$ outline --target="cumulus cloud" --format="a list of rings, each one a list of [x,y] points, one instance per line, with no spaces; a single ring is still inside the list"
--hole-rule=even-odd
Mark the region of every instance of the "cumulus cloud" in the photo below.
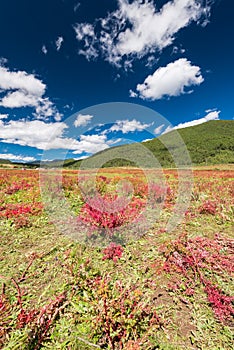
[[[58,51],[61,49],[62,44],[64,41],[63,37],[61,36],[59,36],[55,42],[56,48],[57,52]]]
[[[87,24],[81,23],[83,24],[78,24],[74,27],[76,34],[77,41],[78,40],[83,40],[84,38],[85,44],[86,44],[89,37],[91,38],[95,37],[94,26],[90,24],[85,23]]]
[[[201,74],[200,67],[191,65],[193,64],[185,58],[182,58],[168,64],[167,66],[158,68],[153,74],[148,76],[142,84],[138,84],[136,89],[139,97],[143,99],[155,100],[160,99],[167,96],[178,96],[185,93],[187,88],[193,85],[200,85],[204,80]],[[188,92],[192,92],[191,90]]]
[[[79,114],[76,119],[74,123],[74,126],[77,127],[85,126],[89,124],[93,117],[92,115],[85,115]]]
[[[24,120],[14,121],[12,120],[7,123],[0,120],[0,138],[1,142],[17,144],[22,146],[26,146],[35,147],[43,150],[49,147],[54,148],[53,146],[58,144],[58,140],[62,146],[63,140],[62,136],[64,131],[68,126],[64,123],[46,123],[43,121],[38,120],[28,121]]]
[[[7,95],[3,97],[0,103],[0,105],[6,108],[16,108],[29,106],[30,107],[36,107],[38,104],[39,99],[38,96],[28,94],[22,91],[13,91],[15,92],[11,92],[7,93]]]
[[[90,24],[86,23],[81,23],[83,24],[77,24],[74,26],[75,34],[76,32],[76,37],[78,41],[83,41],[83,49],[80,49],[79,52],[80,55],[84,55],[88,61],[89,61],[98,57],[98,49],[95,48],[95,44],[97,40],[94,30],[94,26]]]
[[[34,147],[41,150],[62,149],[74,151],[75,154],[80,154],[84,152],[91,153],[95,153],[109,147],[109,142],[107,139],[106,135],[81,135],[79,140],[64,136],[64,132],[68,127],[64,122],[48,123],[38,120],[28,121],[24,120],[4,122],[0,119],[0,141],[4,143],[19,144],[17,145]]]
[[[80,154],[84,152],[93,154],[99,151],[101,151],[109,147],[106,135],[102,135],[94,134],[92,135],[81,135],[80,138],[79,145],[78,149],[73,152],[75,154]]]
[[[172,0],[167,2],[161,9],[157,9],[153,0],[144,1],[140,0],[129,1],[127,0],[118,0],[118,9],[110,13],[104,18],[97,19],[94,24],[84,23],[79,23],[74,26],[76,34],[77,40],[83,42],[83,48],[80,53],[86,55],[87,59],[95,58],[100,54],[110,63],[119,67],[122,62],[128,60],[129,64],[134,58],[141,58],[146,55],[154,53],[172,44],[178,31],[194,22],[198,24],[207,25],[211,7],[207,1],[205,5],[203,0]]]
[[[138,131],[142,131],[149,127],[151,124],[142,123],[136,119],[130,120],[126,119],[128,120],[119,120],[107,131],[109,132],[120,131],[124,133],[124,134],[126,133]]]
[[[34,115],[39,118],[45,118],[54,116],[58,112],[56,108],[51,101],[49,101],[48,97],[44,97],[46,90],[46,85],[39,79],[35,75],[26,73],[25,71],[11,71],[3,65],[0,65],[0,86],[1,92],[6,94],[0,99],[0,106],[7,108],[34,107],[35,111]]]
[[[18,90],[23,91],[27,94],[28,94],[41,97],[45,92],[46,88],[46,85],[32,74],[29,74],[24,71],[19,71],[15,72],[13,71],[9,71],[6,67],[2,66],[0,66],[0,88],[4,90]]]
[[[130,89],[129,92],[129,96],[133,98],[135,98],[139,95],[137,93]]]
[[[180,123],[177,125],[173,127],[169,126],[165,129],[164,134],[168,132],[176,129],[180,129],[197,125],[202,124],[209,121],[214,120],[219,120],[219,116],[220,112],[219,110],[214,110],[210,111],[209,109],[209,111],[204,117],[190,121],[182,123]]]
[[[54,105],[49,99],[50,98],[42,98],[38,100],[38,102],[35,107],[35,113],[32,114],[35,116],[35,117],[43,119],[44,118],[46,119],[52,116],[55,120],[56,121],[60,121],[63,115],[64,114],[59,113]]]
[[[36,158],[28,156],[16,155],[9,153],[5,154],[0,154],[0,159],[16,161],[31,162],[36,160]]]

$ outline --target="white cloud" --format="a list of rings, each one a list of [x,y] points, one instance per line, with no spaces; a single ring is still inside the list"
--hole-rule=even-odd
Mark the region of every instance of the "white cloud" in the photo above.
[[[112,146],[116,144],[121,142],[122,140],[122,138],[118,138],[116,139],[112,139],[107,141],[108,145],[111,145]]]
[[[204,111],[207,113],[213,112],[218,110],[215,108],[212,109],[208,109]]]
[[[46,89],[46,85],[39,79],[35,75],[26,73],[25,71],[11,71],[4,66],[0,66],[0,86],[1,92],[6,94],[0,100],[0,106],[7,108],[34,107],[36,112],[33,114],[38,118],[45,118],[54,116],[58,112],[56,108],[53,104],[48,98],[44,96]]]
[[[37,120],[31,121],[22,120],[18,121],[10,121],[5,123],[0,120],[0,136],[1,142],[17,144],[19,145],[35,147],[39,149],[46,149],[49,147],[54,148],[53,146],[59,142],[63,143],[65,141],[62,137],[64,131],[68,126],[64,123],[46,123],[42,121]]]
[[[147,128],[153,124],[143,124],[139,121],[135,120],[137,119],[130,120],[126,119],[128,120],[119,120],[107,131],[110,132],[117,131],[121,131],[125,134],[126,133],[138,131],[142,131]]]
[[[59,36],[56,41],[55,43],[56,47],[56,49],[58,52],[61,48],[62,44],[64,41],[63,37],[61,36]]]
[[[47,119],[49,117],[53,116],[56,121],[60,121],[63,114],[59,113],[53,104],[49,99],[50,98],[43,98],[39,99],[35,109],[36,112],[33,114],[35,117],[43,119],[43,118]]]
[[[22,91],[13,91],[15,92],[11,92],[7,93],[7,95],[3,97],[0,103],[0,105],[6,108],[16,108],[29,106],[30,107],[35,107],[37,106],[40,99],[37,97],[39,96],[31,95]]]
[[[182,54],[185,53],[186,50],[180,46],[181,47],[174,46],[172,49],[171,55],[172,55],[180,53]]]
[[[129,96],[133,98],[135,98],[139,95],[137,93],[130,89],[129,92]]]
[[[150,68],[152,67],[158,62],[159,58],[157,58],[153,55],[151,55],[147,57],[147,64],[146,62],[145,66]]]
[[[93,117],[92,115],[85,115],[79,114],[76,119],[74,123],[75,128],[76,127],[85,126],[89,124]]]
[[[77,158],[72,158],[75,160],[81,160],[85,159],[89,157],[88,155],[83,155],[85,156],[81,156]]]
[[[207,24],[210,13],[210,5],[204,4],[203,0],[173,0],[169,1],[160,9],[156,9],[155,5],[153,0],[144,1],[140,0],[135,0],[130,2],[127,0],[118,0],[118,10],[108,14],[106,18],[97,19],[94,25],[86,23],[80,23],[75,26],[77,40],[82,41],[85,50],[81,50],[82,55],[89,51],[87,58],[91,59],[90,52],[95,52],[94,56],[101,53],[108,62],[115,65],[120,65],[122,60],[127,60],[135,58],[141,58],[147,54],[155,53],[156,50],[160,51],[164,48],[173,43],[176,33],[183,28],[187,27],[192,21],[198,24]],[[202,20],[205,16],[205,22]]]
[[[151,139],[146,139],[140,142],[145,142],[150,141],[154,138],[149,138]]]
[[[0,120],[5,119],[7,119],[9,115],[7,114],[0,114]]]
[[[169,126],[166,129],[163,133],[165,133],[164,134],[168,132],[176,129],[180,129],[189,127],[205,123],[206,122],[213,120],[219,120],[219,116],[220,112],[219,110],[213,110],[208,113],[202,118],[193,120],[188,122],[183,123],[179,123],[179,124],[173,127]]]
[[[178,124],[178,125],[173,128],[173,129],[177,129],[184,128],[197,125],[213,120],[218,120],[219,118],[220,111],[214,111],[210,112],[202,118],[193,120],[188,122]]]
[[[98,50],[94,47],[97,39],[96,38],[93,25],[85,23],[81,23],[83,24],[77,24],[73,27],[76,33],[76,37],[78,41],[83,41],[83,43],[84,49],[80,49],[79,52],[80,55],[84,55],[88,61],[92,59],[94,59],[98,57]]]
[[[7,154],[0,154],[0,159],[16,161],[31,162],[36,160],[36,158],[28,156],[16,155],[9,153]]]
[[[91,46],[85,50],[79,50],[79,54],[85,56],[85,58],[89,61],[98,57],[98,53],[96,49]]]
[[[159,134],[160,134],[163,129],[165,125],[166,124],[163,124],[154,129],[154,134],[158,135]]]
[[[64,133],[68,126],[64,122],[48,123],[39,120],[29,121],[24,120],[5,122],[5,123],[0,119],[0,141],[4,143],[19,144],[17,145],[34,147],[41,150],[62,149],[74,151],[75,154],[80,154],[84,152],[91,153],[95,153],[109,147],[106,135],[81,135],[79,141],[73,138],[65,137]]]
[[[46,55],[48,52],[47,47],[44,45],[43,44],[41,51],[42,49],[42,52]]]
[[[58,112],[56,112],[54,116],[55,121],[57,122],[61,121],[63,114],[62,114]]]
[[[162,134],[165,134],[173,130],[174,128],[170,126],[168,126],[164,131]]]
[[[40,97],[45,93],[46,85],[32,74],[29,74],[24,71],[19,71],[15,72],[13,71],[9,71],[6,67],[0,66],[0,88],[4,90],[19,90],[25,92],[25,94],[28,94]]]
[[[83,24],[78,24],[74,27],[76,34],[77,41],[78,40],[84,40],[82,39],[88,40],[88,37],[93,38],[95,36],[94,27],[93,25],[85,23],[81,23]],[[85,41],[85,45],[87,42],[88,41]]]
[[[99,151],[103,150],[109,147],[106,135],[101,134],[103,135],[93,134],[95,135],[82,135],[81,134],[78,148],[72,153],[77,154],[79,154],[84,152],[89,153],[95,153]]]
[[[166,67],[161,67],[156,70],[153,74],[148,76],[145,80],[143,84],[138,84],[136,89],[138,93],[140,98],[145,99],[155,100],[160,99],[166,96],[178,96],[187,92],[184,89],[193,85],[200,85],[204,80],[201,74],[200,68],[197,66],[193,66],[186,58],[182,58],[168,64]]]

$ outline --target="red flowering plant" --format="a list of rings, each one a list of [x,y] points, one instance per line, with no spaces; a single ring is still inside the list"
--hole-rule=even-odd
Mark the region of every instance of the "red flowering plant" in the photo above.
[[[12,285],[15,287],[16,294],[14,298],[9,293],[10,288],[4,283],[1,291],[0,292],[0,345],[1,349],[7,339],[9,340],[9,332],[15,329],[30,329],[25,340],[24,348],[36,350],[40,349],[42,344],[48,337],[49,332],[54,322],[59,316],[61,312],[67,305],[67,296],[65,292],[56,295],[43,306],[39,307],[29,308],[25,301],[25,297],[27,294],[26,290],[21,288],[21,282],[24,282],[29,277],[27,274],[34,261],[38,257],[36,254],[32,254],[27,267],[19,278],[11,278]],[[6,279],[7,278],[1,275],[0,278]]]
[[[10,186],[6,188],[5,193],[9,195],[13,194],[21,190],[25,190],[30,188],[32,186],[24,179],[20,182],[13,182]]]
[[[232,321],[232,320],[234,316],[234,307],[233,303],[234,301],[234,297],[225,295],[220,289],[219,287],[212,285],[209,281],[205,280],[204,279],[205,289],[205,290],[207,294],[208,300],[216,316],[221,322]]]
[[[163,202],[166,194],[168,190],[168,188],[164,187],[152,182],[153,183],[149,183],[148,189],[149,187],[149,199],[150,199],[149,203],[152,208],[155,208],[158,204]]]
[[[42,203],[38,202],[34,203],[26,204],[18,204],[9,203],[3,206],[1,211],[0,212],[0,217],[11,218],[13,218],[21,215],[30,214],[35,215],[40,214],[43,209],[43,207]]]
[[[206,201],[200,206],[199,211],[202,214],[208,214],[215,215],[217,211],[217,203],[213,201],[208,200]]]
[[[113,260],[115,263],[121,257],[123,252],[123,248],[122,246],[117,244],[113,242],[111,242],[110,245],[103,250],[103,260],[110,259],[108,260]]]
[[[0,207],[0,219],[12,219],[17,229],[18,228],[31,226],[30,225],[29,215],[38,215],[42,212],[43,208],[43,207],[42,203],[38,202],[37,203],[27,204],[22,204],[16,203],[18,204],[8,203],[1,206]]]
[[[187,296],[193,295],[196,281],[200,280],[207,295],[208,301],[212,308],[216,317],[221,321],[226,323],[230,321],[234,314],[234,306],[233,308],[234,297],[227,295],[212,281],[214,272],[222,276],[224,270],[228,273],[234,273],[234,267],[233,240],[224,239],[217,234],[213,240],[202,237],[197,237],[188,239],[186,235],[181,235],[176,241],[172,242],[166,247],[160,247],[166,259],[163,265],[163,270],[170,273],[175,272],[182,274],[185,281],[184,283],[186,287],[184,290]],[[180,290],[180,283],[176,282],[173,286],[170,282],[169,290]]]
[[[108,235],[112,236],[114,229],[118,228],[132,222],[139,216],[144,207],[144,201],[137,198],[133,197],[129,204],[129,199],[122,197],[117,197],[117,195],[111,196],[107,194],[103,196],[99,196],[92,198],[86,203],[83,206],[78,217],[78,222],[82,222],[87,224],[90,228],[90,235],[94,232],[103,233],[105,230]]]

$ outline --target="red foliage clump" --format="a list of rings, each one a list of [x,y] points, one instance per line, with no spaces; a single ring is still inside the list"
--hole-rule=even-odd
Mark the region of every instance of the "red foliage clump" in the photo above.
[[[104,249],[103,251],[104,257],[103,255],[103,260],[109,259],[114,261],[115,263],[122,255],[123,251],[123,247],[120,245],[118,245],[113,242],[111,242],[109,246]]]
[[[13,194],[19,191],[20,190],[24,190],[30,188],[31,186],[26,180],[22,180],[22,181],[18,183],[14,182],[5,190],[5,193],[9,195]]]
[[[139,215],[144,206],[144,201],[134,197],[128,205],[126,198],[120,198],[115,197],[111,200],[106,194],[104,197],[97,197],[90,199],[89,203],[86,203],[82,208],[78,220],[82,220],[83,222],[87,223],[94,229],[100,228],[101,229],[106,229],[110,231],[115,228],[135,220]]]
[[[215,271],[221,273],[225,270],[231,274],[234,270],[234,240],[221,238],[218,234],[213,240],[208,238],[200,237],[189,239],[183,234],[180,238],[170,244],[167,248],[163,247],[162,251],[167,260],[164,262],[163,269],[167,272],[177,272],[182,273],[185,280],[186,289],[185,294],[188,295],[193,295],[193,290],[190,285],[192,282],[192,287],[195,280],[200,280],[204,287],[204,289],[207,294],[208,300],[213,310],[216,317],[223,322],[229,322],[234,314],[234,308],[232,304],[234,301],[234,297],[228,296],[216,286],[204,277],[207,271]],[[176,284],[168,286],[172,290],[178,290],[179,286],[177,282]]]
[[[24,328],[25,326],[26,325],[32,322],[35,318],[37,313],[36,310],[30,310],[28,311],[23,308],[21,308],[20,312],[17,317],[17,328]]]
[[[215,215],[217,211],[217,205],[216,203],[209,200],[208,200],[204,202],[200,208],[199,211],[202,214],[208,214]]]
[[[231,320],[234,315],[234,308],[232,302],[234,301],[234,297],[226,296],[217,286],[213,286],[209,281],[204,281],[205,285],[205,290],[207,294],[209,303],[210,303],[215,314],[217,318],[221,321],[227,321]]]
[[[26,205],[27,204],[14,204],[10,203],[0,207],[0,217],[10,219],[8,218],[13,218],[18,217],[22,215],[29,214],[36,215],[39,213],[41,213],[43,206],[42,204],[38,202],[39,203],[34,203]]]

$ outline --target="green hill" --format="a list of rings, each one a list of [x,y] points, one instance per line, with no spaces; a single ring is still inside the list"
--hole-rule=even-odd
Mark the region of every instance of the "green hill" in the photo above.
[[[0,164],[11,164],[11,161],[9,160],[4,159],[0,159]]]
[[[227,121],[218,120],[214,121],[210,121],[199,125],[177,130],[184,142],[194,165],[201,165],[205,164],[209,165],[216,164],[223,164],[234,163],[234,121]],[[154,139],[148,142],[144,143],[163,163],[168,161],[167,155],[168,151],[160,145],[160,141],[171,140],[172,144],[176,133],[173,131],[162,136],[158,139]]]
[[[100,152],[86,159],[85,166],[92,168],[126,166],[132,166],[155,167],[159,165],[166,167],[182,166],[191,165],[190,161],[186,155],[186,147],[191,159],[192,165],[202,165],[229,164],[234,163],[234,120],[217,120],[207,122],[199,125],[173,131],[167,133],[159,137],[146,142],[120,146],[110,148]],[[79,168],[82,161],[76,161],[73,159],[68,159],[63,162],[62,160],[56,160],[49,162],[42,162],[43,166],[48,167],[58,167],[63,166],[66,168]],[[40,161],[24,164],[28,167],[34,168],[40,166]],[[21,166],[23,165],[5,160],[0,160],[2,166],[9,164]],[[178,134],[180,135],[182,142],[178,141]]]
[[[172,154],[174,154],[176,160],[176,164],[181,166],[189,164],[184,147],[182,142],[178,142],[178,137],[175,135],[180,135],[183,141],[186,146],[193,165],[202,165],[225,164],[234,163],[234,121],[230,120],[227,121],[221,120],[207,122],[199,125],[173,131],[151,140],[140,144],[134,144],[115,147],[102,151],[89,158],[86,165],[88,167],[100,167],[100,165],[107,167],[116,166],[136,166],[137,164],[144,164],[145,167],[155,166],[152,162],[152,153],[161,166],[167,167],[176,166]],[[71,164],[72,167],[79,167],[80,161]],[[147,150],[143,152],[141,145],[145,146]],[[130,159],[137,161],[130,161]]]

